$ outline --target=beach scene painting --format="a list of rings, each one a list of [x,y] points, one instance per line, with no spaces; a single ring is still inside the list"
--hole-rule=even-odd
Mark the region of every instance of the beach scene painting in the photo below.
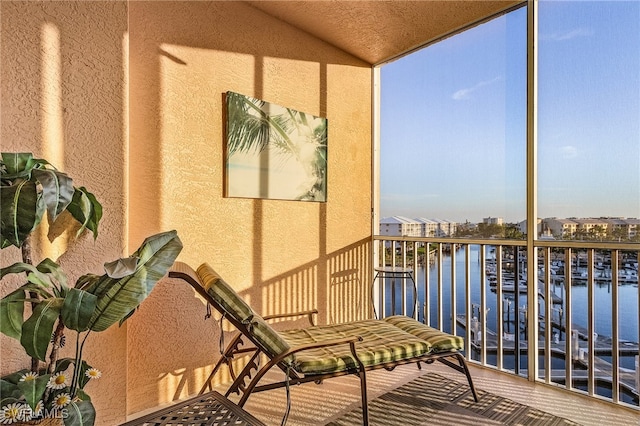
[[[327,119],[233,92],[227,92],[225,96],[226,110],[226,197],[232,197],[327,202]]]

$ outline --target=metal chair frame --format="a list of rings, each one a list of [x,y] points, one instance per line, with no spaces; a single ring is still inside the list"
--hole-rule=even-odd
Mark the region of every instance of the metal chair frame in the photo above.
[[[282,422],[286,422],[290,406],[289,389],[290,385],[312,382],[319,384],[325,379],[353,374],[359,377],[361,390],[363,425],[369,425],[367,398],[366,371],[381,369],[392,370],[399,365],[414,363],[421,369],[421,362],[428,364],[438,361],[465,375],[476,402],[478,397],[464,357],[457,351],[431,353],[408,359],[366,366],[361,361],[357,352],[357,343],[363,340],[360,335],[297,346],[277,355],[270,354],[253,335],[247,326],[230,316],[225,316],[225,310],[206,292],[194,270],[186,264],[176,263],[169,273],[169,277],[182,279],[192,286],[206,301],[223,315],[239,332],[225,348],[214,368],[201,390],[200,394],[204,393],[207,388],[212,389],[212,378],[224,363],[229,369],[233,382],[225,393],[226,398],[232,393],[240,394],[239,406],[243,407],[250,395],[256,392],[285,387],[287,391],[287,411]],[[345,370],[320,374],[311,374],[303,375],[291,369],[284,361],[293,354],[311,349],[333,346],[337,345],[349,345],[350,351],[358,367]],[[285,380],[261,385],[257,385],[265,374],[277,365],[285,374]],[[317,314],[317,309],[296,313],[265,316],[265,320],[308,316],[309,324],[314,325],[313,317]],[[250,356],[249,360],[240,373],[236,374],[231,360],[239,356]],[[269,360],[260,368],[259,358],[262,354]],[[243,338],[250,342],[253,346],[246,347]]]

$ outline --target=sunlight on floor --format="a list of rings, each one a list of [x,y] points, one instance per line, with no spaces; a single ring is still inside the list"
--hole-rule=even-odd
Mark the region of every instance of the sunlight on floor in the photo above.
[[[577,394],[571,394],[546,385],[529,383],[525,380],[503,374],[487,369],[471,366],[471,371],[476,387],[481,389],[574,421],[587,426],[599,426],[607,424],[624,425],[640,425],[640,411],[636,412]],[[292,406],[287,425],[292,426],[302,426],[323,425],[360,406],[360,392],[358,379],[352,376],[327,380],[321,385],[306,384],[292,387]],[[367,374],[369,400],[375,398],[389,390],[400,386],[427,371],[431,371],[461,382],[467,382],[463,375],[451,374],[451,370],[443,365],[436,363],[419,370],[413,365],[400,366],[392,372],[384,371],[372,371]],[[286,407],[285,390],[278,389],[251,395],[244,408],[268,425],[279,425]],[[225,388],[217,389],[223,394]],[[233,394],[230,399],[237,401]]]

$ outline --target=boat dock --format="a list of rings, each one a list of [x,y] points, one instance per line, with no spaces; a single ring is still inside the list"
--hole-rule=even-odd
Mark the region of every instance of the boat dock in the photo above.
[[[572,378],[576,380],[588,381],[589,343],[587,339],[588,331],[581,327],[575,325],[572,329],[576,334],[575,342],[563,340],[551,341],[550,348],[551,353],[559,357],[566,358],[567,345],[571,346],[575,366],[585,368],[583,369],[577,368],[572,371]],[[594,357],[594,377],[596,381],[603,381],[611,384],[613,380],[613,365],[599,356],[612,356],[613,341],[611,337],[598,335],[593,343]],[[618,377],[620,385],[625,391],[638,397],[639,393],[637,388],[635,371],[619,368]],[[486,340],[485,345],[487,354],[496,354],[498,350],[498,334],[494,331],[486,328],[485,332]],[[619,341],[619,356],[636,356],[639,352],[639,346],[637,342]],[[502,338],[502,354],[514,354],[516,350],[516,341],[512,338]],[[562,369],[554,369],[550,371],[551,380],[563,383],[566,379],[566,371]],[[472,330],[471,346],[473,351],[480,352],[482,348],[482,341],[475,338]],[[466,329],[466,315],[460,313],[456,318],[459,326]],[[527,339],[519,339],[519,348],[520,352],[526,352],[528,348]],[[554,321],[553,328],[564,331],[564,327]],[[540,349],[544,349],[545,341],[540,339]]]

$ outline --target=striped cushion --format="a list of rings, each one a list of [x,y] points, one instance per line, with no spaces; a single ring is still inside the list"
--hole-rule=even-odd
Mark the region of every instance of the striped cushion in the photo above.
[[[238,322],[246,325],[248,331],[270,357],[274,357],[294,347],[307,344],[360,336],[364,340],[356,343],[356,350],[359,358],[366,367],[381,364],[413,359],[429,353],[462,349],[464,345],[463,339],[434,329],[408,317],[402,316],[387,317],[383,320],[365,320],[341,324],[317,326],[285,331],[278,333],[259,315],[254,312],[239,296],[206,262],[198,268],[197,273],[206,291],[221,308]],[[333,346],[301,351],[284,360],[302,374],[321,374],[355,369],[359,367],[351,353],[349,343]]]
[[[203,263],[197,270],[198,275],[206,292],[223,308],[226,314],[230,315],[236,320],[241,323],[249,318],[253,317],[254,312],[224,280],[207,264]]]
[[[384,321],[401,329],[428,342],[434,352],[439,352],[455,350],[462,350],[464,347],[464,339],[459,336],[454,336],[421,323],[411,318],[404,316],[392,316],[384,318]]]
[[[272,358],[290,349],[290,347],[286,341],[258,314],[255,314],[251,317],[244,321],[249,331],[253,336],[263,347]],[[291,360],[291,358],[289,358],[284,361]]]
[[[316,326],[307,328],[280,332],[285,341],[292,347],[305,344],[348,337],[361,336],[364,341],[356,343],[356,350],[361,361],[366,366],[409,359],[429,353],[431,348],[427,342],[389,323],[378,320],[365,320],[341,324]],[[304,351],[295,354],[294,367],[298,372],[305,374],[318,374],[342,371],[359,368],[351,353],[349,344]]]
[[[275,356],[289,349],[288,345],[269,324],[268,325],[262,317],[254,312],[240,297],[208,264],[204,263],[198,268],[197,273],[207,293],[223,308],[226,313],[234,318],[237,322],[245,324],[254,337],[271,356]]]

